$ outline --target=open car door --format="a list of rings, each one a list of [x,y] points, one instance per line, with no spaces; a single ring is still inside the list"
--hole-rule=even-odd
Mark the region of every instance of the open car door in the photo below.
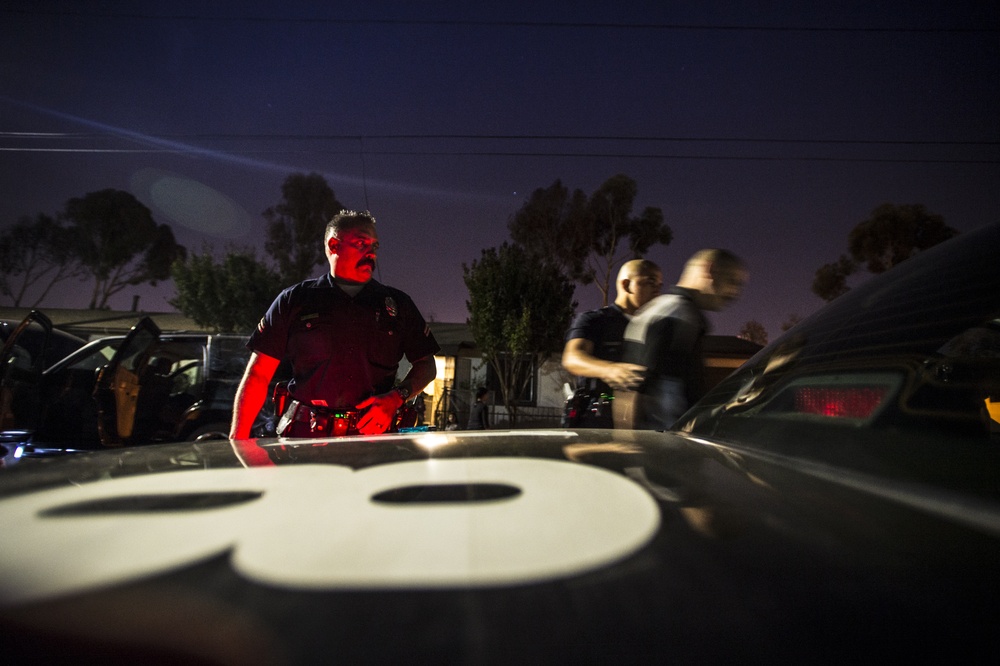
[[[132,329],[109,362],[100,372],[94,390],[94,396],[98,411],[98,429],[101,442],[105,447],[119,447],[134,444],[139,396],[151,352],[158,343],[161,331],[149,317],[143,317]]]
[[[41,386],[41,377],[53,328],[51,321],[41,312],[32,310],[7,338],[0,353],[0,431],[7,433],[14,431],[29,433],[34,431],[40,418]]]

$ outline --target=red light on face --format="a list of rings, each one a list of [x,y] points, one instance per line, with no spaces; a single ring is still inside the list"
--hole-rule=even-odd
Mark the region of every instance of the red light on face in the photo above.
[[[888,388],[884,386],[873,386],[869,387],[800,387],[795,390],[795,410],[800,413],[839,418],[849,418],[862,419],[870,417],[885,398]]]

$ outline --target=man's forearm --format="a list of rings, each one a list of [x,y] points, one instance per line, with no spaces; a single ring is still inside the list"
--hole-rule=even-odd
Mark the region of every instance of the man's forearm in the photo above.
[[[409,389],[410,393],[414,396],[420,392],[431,382],[436,378],[436,365],[433,357],[426,357],[413,362],[409,371],[400,384]]]
[[[279,363],[277,359],[254,353],[248,362],[246,370],[238,388],[234,399],[233,416],[230,432],[230,439],[245,439],[250,437],[253,424],[267,397],[267,393],[270,381]]]
[[[593,346],[590,342],[576,339],[567,344],[563,352],[562,363],[563,367],[576,376],[600,379],[613,388],[633,388],[643,380],[645,368],[636,364],[615,362],[600,359],[592,355]]]
[[[266,399],[267,384],[261,384],[245,377],[237,391],[234,402],[233,415],[230,433],[230,439],[245,439],[250,437],[253,424]]]

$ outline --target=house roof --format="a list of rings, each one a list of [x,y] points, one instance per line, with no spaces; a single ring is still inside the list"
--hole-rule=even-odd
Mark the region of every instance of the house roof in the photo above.
[[[447,356],[476,356],[476,345],[468,325],[464,323],[452,323],[430,322],[428,325],[441,348],[441,354]]]

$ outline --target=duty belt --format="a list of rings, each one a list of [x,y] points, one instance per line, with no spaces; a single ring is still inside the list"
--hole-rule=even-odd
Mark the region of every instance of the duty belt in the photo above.
[[[340,436],[360,434],[357,428],[357,423],[361,412],[354,409],[335,409],[302,403],[296,400],[292,400],[279,421],[277,427],[278,436]],[[296,422],[308,424],[308,433],[299,434],[304,429],[293,427]]]

